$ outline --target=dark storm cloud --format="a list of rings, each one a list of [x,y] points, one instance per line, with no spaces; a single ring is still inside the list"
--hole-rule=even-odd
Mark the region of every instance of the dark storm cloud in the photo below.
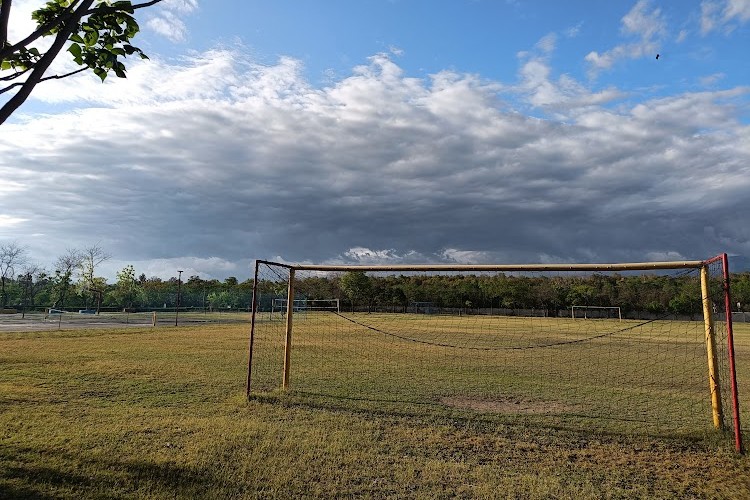
[[[192,259],[199,273],[227,276],[254,258],[282,258],[289,261],[412,261],[416,260],[511,261],[601,261],[704,257],[719,251],[750,254],[750,231],[739,221],[750,208],[746,193],[750,185],[750,131],[737,117],[747,104],[747,89],[680,95],[633,104],[606,105],[601,97],[571,83],[555,92],[546,81],[544,107],[554,107],[554,118],[541,119],[519,112],[539,98],[522,83],[514,87],[447,72],[425,80],[409,78],[386,56],[378,56],[332,87],[314,90],[300,76],[299,63],[283,58],[277,66],[262,68],[243,60],[236,52],[215,51],[177,67],[165,66],[97,96],[107,108],[90,108],[3,127],[0,175],[15,182],[1,189],[0,238],[22,240],[50,261],[65,249],[98,242],[122,261],[154,262],[160,259]]]

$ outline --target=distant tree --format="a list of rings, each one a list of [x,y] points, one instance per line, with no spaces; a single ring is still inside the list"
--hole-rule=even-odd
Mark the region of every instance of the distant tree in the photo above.
[[[298,279],[295,287],[296,293],[304,296],[309,299],[327,299],[337,297],[337,290],[334,290],[334,281],[326,277],[315,276]],[[252,280],[242,283],[243,288],[252,291]]]
[[[229,291],[225,290],[216,290],[218,291],[213,291],[208,294],[207,298],[209,306],[212,310],[216,308],[220,309],[231,308],[233,304],[233,296]]]
[[[52,278],[52,297],[53,301],[52,306],[63,310],[72,285],[72,280],[74,272],[80,265],[82,258],[81,252],[76,249],[67,249],[65,253],[56,259],[54,275]]]
[[[682,281],[679,291],[674,294],[670,294],[671,298],[668,303],[668,308],[673,314],[688,315],[693,319],[694,315],[702,313],[702,301],[699,289],[694,284],[689,281]]]
[[[595,289],[588,284],[580,283],[572,286],[569,291],[566,298],[568,305],[574,306],[593,305],[592,301],[595,294]]]
[[[198,275],[191,275],[187,280],[185,283],[186,288],[187,287],[194,288],[201,288],[206,285],[205,284],[205,280],[204,280]]]
[[[530,306],[531,285],[526,278],[508,277],[504,277],[498,281],[498,285],[497,292],[500,298],[500,305],[505,308],[512,309],[521,308]]]
[[[9,282],[13,279],[17,268],[25,263],[26,259],[26,249],[14,242],[9,243],[0,244],[0,291],[2,306],[3,309],[7,307],[7,301],[8,297],[6,287]]]
[[[372,284],[369,277],[363,271],[351,271],[344,274],[340,281],[340,288],[349,299],[352,305],[352,311],[356,304],[363,302],[367,302],[369,311],[369,301],[372,290]]]
[[[86,248],[80,252],[79,273],[79,293],[85,298],[88,307],[88,297],[96,298],[97,308],[97,315],[100,308],[106,282],[103,278],[98,278],[95,276],[96,268],[102,263],[112,257],[107,253],[97,244]]]
[[[392,305],[401,307],[402,312],[406,312],[408,305],[408,299],[402,288],[397,287],[392,289],[390,300]]]
[[[35,299],[37,294],[48,282],[46,270],[38,264],[28,263],[24,267],[20,279],[22,286],[22,299],[23,313],[24,317],[26,309],[35,307]]]
[[[564,281],[558,277],[553,278],[541,277],[533,281],[533,294],[535,298],[536,305],[546,310],[547,314],[552,317],[557,316],[559,310],[565,300]]]
[[[66,78],[89,69],[103,81],[111,71],[119,78],[126,78],[126,69],[122,59],[135,53],[142,58],[148,58],[141,49],[130,44],[130,40],[139,32],[140,28],[134,17],[135,10],[155,5],[163,0],[153,0],[137,4],[127,1],[93,0],[50,0],[42,7],[33,12],[32,18],[37,24],[36,29],[24,38],[15,42],[8,39],[8,31],[13,1],[1,0],[0,5],[0,84],[6,84],[0,90],[0,94],[17,90],[0,108],[0,125],[25,101],[37,85],[46,80]],[[68,73],[57,75],[46,75],[47,70],[65,46],[79,68]],[[46,50],[33,46],[43,37],[53,37],[53,42]]]
[[[138,295],[140,284],[136,279],[135,271],[133,265],[128,265],[116,273],[117,281],[115,285],[114,294],[119,304],[124,308],[131,308],[135,299]]]
[[[164,307],[174,299],[171,283],[162,281],[160,277],[150,277],[141,284],[144,304],[153,307]]]
[[[747,310],[750,305],[750,273],[745,272],[745,273],[738,274],[732,277],[731,281],[732,297],[733,301],[732,308],[740,311]],[[738,303],[741,305],[737,308]]]

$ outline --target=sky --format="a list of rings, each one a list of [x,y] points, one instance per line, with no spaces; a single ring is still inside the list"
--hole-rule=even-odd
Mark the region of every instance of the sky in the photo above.
[[[0,131],[0,241],[24,245],[31,260],[50,269],[66,249],[99,245],[112,256],[99,271],[110,280],[128,263],[147,276],[172,277],[180,270],[207,279],[250,278],[254,259],[312,263],[466,263],[633,262],[708,258],[721,252],[750,257],[750,0],[570,0],[378,0],[344,1],[169,0],[136,13],[142,30],[133,42],[149,55],[150,60],[127,59],[128,78],[100,80],[91,73],[42,83]],[[14,0],[11,41],[31,29],[30,13],[41,1]],[[51,70],[61,73],[75,66],[62,56]]]

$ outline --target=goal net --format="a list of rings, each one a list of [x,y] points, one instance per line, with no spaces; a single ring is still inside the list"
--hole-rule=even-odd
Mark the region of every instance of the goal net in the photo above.
[[[705,261],[622,264],[455,266],[312,266],[256,261],[247,384],[248,395],[313,400],[313,404],[403,414],[460,416],[509,423],[539,422],[543,425],[617,433],[699,437],[719,431],[734,432],[735,447],[741,447],[726,260],[726,255]],[[589,311],[607,311],[608,317],[582,322],[577,304],[585,300]],[[317,300],[326,306],[308,307]]]

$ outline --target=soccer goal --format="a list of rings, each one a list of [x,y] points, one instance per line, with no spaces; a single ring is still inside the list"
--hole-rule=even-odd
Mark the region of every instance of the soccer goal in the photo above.
[[[616,433],[696,438],[716,432],[732,433],[737,450],[742,448],[734,358],[731,304],[727,256],[700,261],[603,264],[362,266],[292,265],[256,260],[247,377],[247,394],[316,400],[313,404],[403,414],[430,414],[515,424],[524,423]],[[612,320],[582,321],[575,301],[587,296],[603,310],[588,306],[587,312],[606,310]],[[283,310],[283,321],[271,320],[259,304],[270,304],[277,311]],[[337,297],[313,310],[303,297]],[[471,314],[450,313],[471,307]]]
[[[303,299],[293,299],[293,312],[304,314],[311,311],[331,311],[340,312],[340,299],[335,298],[319,299]],[[285,316],[288,306],[288,298],[273,297],[271,301],[270,318],[273,319]]]
[[[571,308],[571,318],[576,319],[576,318],[589,319],[616,319],[622,322],[622,314],[620,306],[600,306],[578,305],[573,305]]]
[[[440,311],[433,302],[412,302],[409,306],[409,311],[415,314],[438,314]]]

